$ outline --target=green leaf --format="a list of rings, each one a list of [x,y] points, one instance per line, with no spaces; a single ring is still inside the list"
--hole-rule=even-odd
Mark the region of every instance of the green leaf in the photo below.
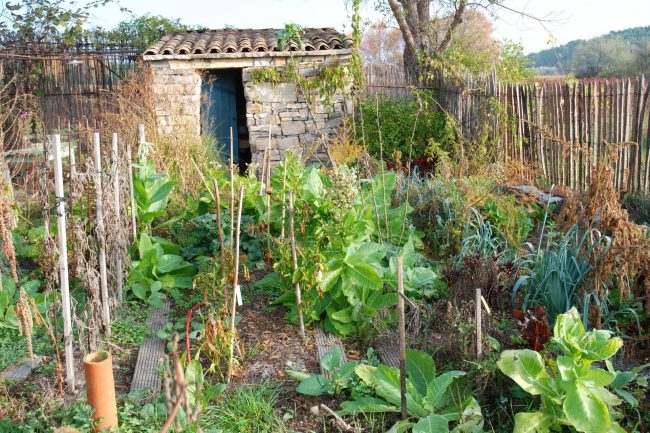
[[[599,397],[588,388],[581,386],[576,383],[563,384],[567,392],[563,405],[563,411],[567,419],[576,430],[580,432],[591,433],[605,433],[609,431],[611,425],[611,421],[607,407],[600,397]]]
[[[330,385],[328,380],[322,375],[312,375],[302,381],[296,389],[297,392],[307,395],[314,396],[319,396],[330,390]]]
[[[515,415],[515,425],[513,433],[550,433],[550,428],[553,424],[553,417],[547,414],[540,412],[527,413],[525,412],[520,412]]]
[[[373,397],[360,397],[352,401],[344,401],[341,405],[342,410],[347,414],[370,413],[383,413],[390,412],[395,413],[401,411],[398,407],[391,405],[380,399]]]
[[[296,371],[286,371],[286,374],[293,379],[299,382],[301,382],[310,377],[311,375],[307,373]]]
[[[430,382],[427,387],[426,400],[427,405],[430,409],[434,410],[444,405],[449,398],[449,394],[447,394],[448,388],[455,379],[465,375],[466,373],[459,371],[450,371],[442,374]]]
[[[340,366],[343,359],[343,354],[341,348],[337,345],[329,349],[323,356],[321,360],[321,367],[325,370],[330,372],[334,372]]]
[[[389,429],[386,433],[404,433],[408,431],[414,424],[411,422],[407,420],[400,420]]]
[[[335,312],[330,314],[330,318],[334,320],[338,321],[342,323],[350,323],[352,320],[352,307],[348,307],[348,308],[341,310]]]
[[[463,402],[462,414],[456,426],[452,431],[452,433],[483,433],[484,420],[479,403],[477,401],[474,397],[470,397]]]
[[[448,420],[444,417],[440,415],[434,414],[430,415],[420,419],[413,427],[413,433],[444,433],[449,432],[448,424]]]
[[[181,256],[169,254],[164,254],[159,257],[155,266],[157,273],[168,273],[191,266],[193,266],[190,263],[185,261]]]
[[[616,375],[599,368],[594,368],[589,370],[585,375],[580,376],[578,381],[584,385],[588,387],[602,387],[607,386],[612,383]]]
[[[355,366],[355,374],[368,386],[372,388],[376,385],[374,378],[374,374],[376,370],[376,367],[366,364],[362,363]]]
[[[332,270],[323,272],[320,282],[320,286],[323,291],[327,291],[331,289],[337,281],[342,272],[343,268],[339,268]]]
[[[362,288],[373,289],[381,288],[383,284],[380,278],[372,267],[366,264],[364,264],[351,267],[349,267],[347,272],[350,277],[352,281]]]
[[[262,279],[253,284],[253,288],[266,289],[270,289],[279,288],[281,284],[281,280],[280,275],[276,272],[271,272],[263,277]]]
[[[555,395],[554,391],[550,385],[550,380],[542,358],[538,352],[526,349],[527,350],[507,350],[502,353],[496,366],[505,374],[517,383],[523,389],[527,392],[534,395],[546,394]]]
[[[349,361],[343,365],[337,370],[335,376],[334,374],[333,380],[336,384],[338,389],[347,388],[351,377],[353,375],[358,362],[353,360],[354,361]]]
[[[414,349],[406,349],[406,370],[409,378],[420,395],[424,396],[427,395],[427,387],[430,382],[435,379],[436,373],[436,369],[435,364],[431,356],[422,351]]]

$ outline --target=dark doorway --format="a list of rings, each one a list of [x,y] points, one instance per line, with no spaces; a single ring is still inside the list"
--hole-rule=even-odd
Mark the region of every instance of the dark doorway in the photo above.
[[[228,160],[230,156],[230,133],[231,127],[233,132],[233,161],[240,166],[240,170],[244,171],[251,161],[251,153],[246,118],[246,102],[244,93],[241,69],[224,69],[222,70],[212,70],[204,75],[202,89],[202,103],[201,112],[202,132],[210,134],[214,138],[224,160]]]

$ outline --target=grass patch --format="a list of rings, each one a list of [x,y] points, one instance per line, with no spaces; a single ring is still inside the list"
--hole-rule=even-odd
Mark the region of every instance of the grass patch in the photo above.
[[[226,394],[219,404],[206,409],[201,424],[205,430],[215,429],[224,433],[281,433],[289,431],[277,410],[278,398],[282,387],[277,383],[266,382],[261,384],[249,385],[244,385],[238,388],[234,392]]]
[[[27,345],[24,337],[20,335],[19,331],[15,329],[0,327],[0,362],[0,371],[4,370],[9,367],[16,364],[25,358],[29,356],[27,350]],[[47,355],[53,352],[52,344],[46,335],[43,329],[39,328],[35,328],[33,337],[32,338],[34,355]]]

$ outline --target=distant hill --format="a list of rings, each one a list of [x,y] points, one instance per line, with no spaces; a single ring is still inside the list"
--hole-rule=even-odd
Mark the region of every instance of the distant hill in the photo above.
[[[650,72],[650,26],[645,26],[610,32],[604,35],[586,40],[574,40],[560,46],[543,50],[539,52],[527,55],[532,67],[541,74],[574,74],[579,77],[592,76],[617,76],[632,75]]]

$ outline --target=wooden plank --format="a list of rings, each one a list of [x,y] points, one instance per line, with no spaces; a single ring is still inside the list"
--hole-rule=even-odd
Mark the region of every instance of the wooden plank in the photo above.
[[[337,346],[340,348],[343,355],[341,365],[345,364],[347,361],[344,348],[341,341],[338,336],[324,331],[320,326],[315,326],[315,338],[319,362],[322,360],[324,355],[333,347]],[[325,376],[331,379],[331,373],[321,368],[321,373]]]
[[[160,393],[162,382],[158,369],[159,364],[163,360],[165,352],[165,342],[155,334],[165,326],[170,307],[170,303],[166,302],[162,308],[153,308],[147,321],[149,330],[149,335],[145,340],[139,350],[134,373],[131,385],[131,391],[142,389],[148,389],[152,391],[152,397],[156,396]]]

